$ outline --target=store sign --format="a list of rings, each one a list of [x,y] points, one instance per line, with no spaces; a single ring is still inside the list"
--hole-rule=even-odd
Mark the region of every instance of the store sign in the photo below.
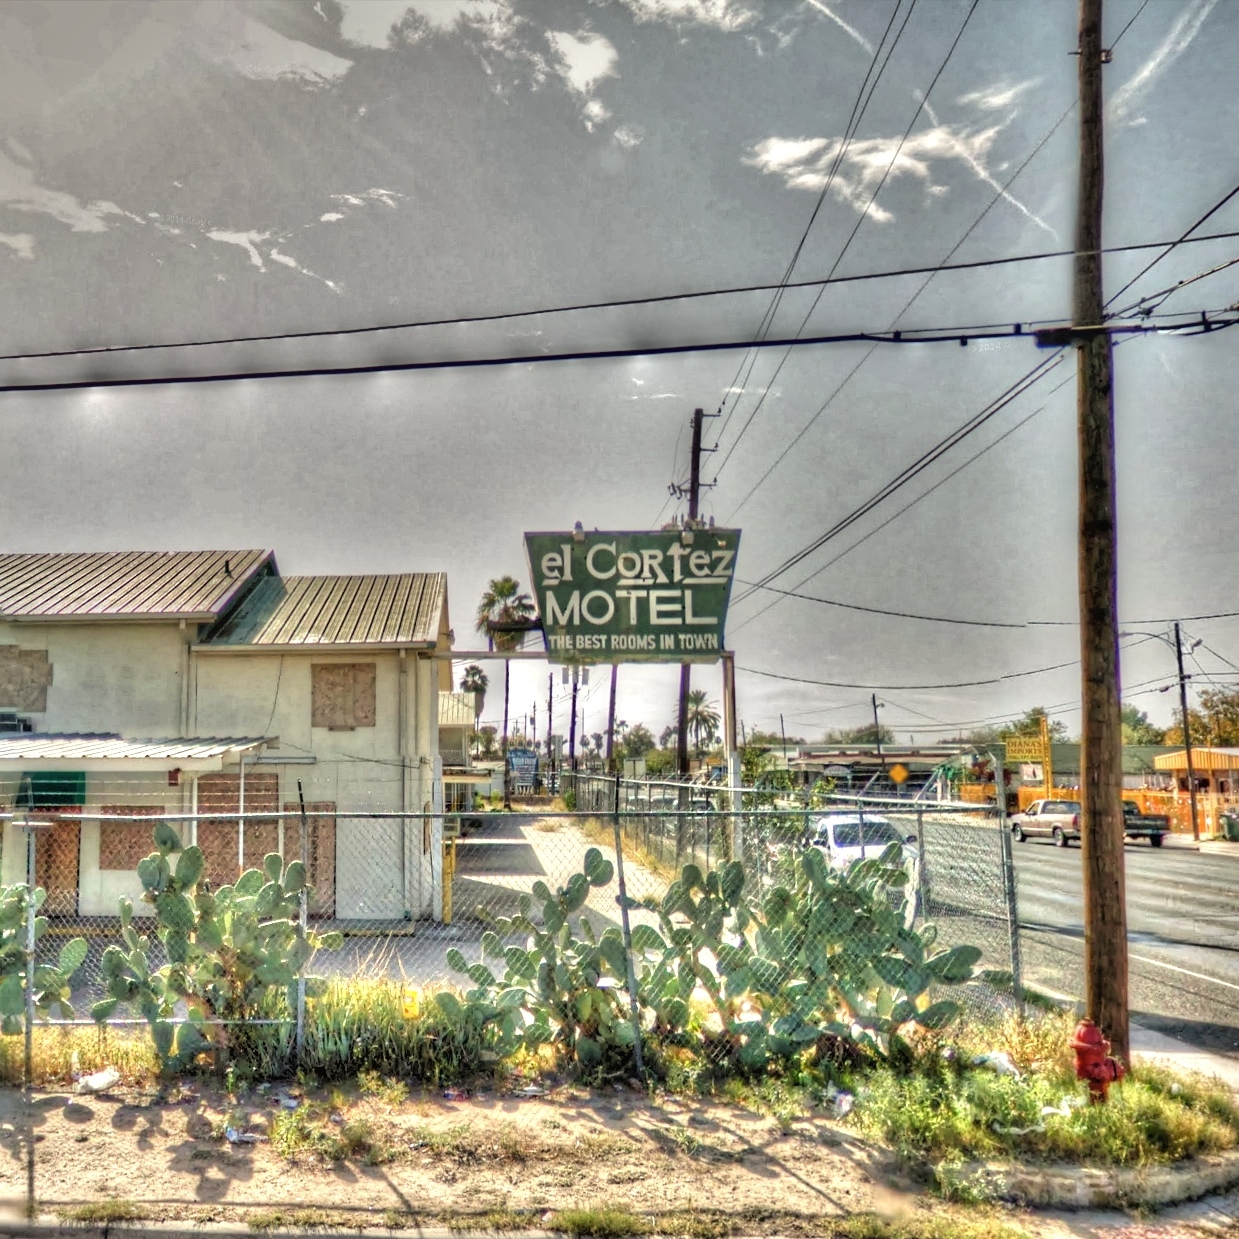
[[[697,529],[648,532],[526,533],[526,549],[542,622],[547,652],[552,662],[716,662],[724,649],[724,626],[740,538],[739,530]]]

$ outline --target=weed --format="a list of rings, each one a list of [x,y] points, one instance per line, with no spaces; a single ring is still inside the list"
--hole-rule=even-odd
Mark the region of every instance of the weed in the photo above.
[[[410,1215],[394,1208],[389,1208],[382,1214],[382,1226],[388,1230],[398,1230],[405,1229],[412,1220]]]
[[[693,1212],[663,1214],[654,1219],[653,1232],[661,1236],[677,1236],[683,1239],[720,1239],[730,1231],[730,1220],[722,1217],[706,1215]]]
[[[152,1214],[149,1208],[127,1200],[112,1199],[104,1201],[87,1203],[60,1211],[59,1216],[68,1221],[98,1224],[109,1224],[142,1221],[150,1219]]]
[[[492,1211],[479,1215],[475,1214],[451,1217],[447,1219],[449,1229],[456,1231],[482,1231],[501,1232],[524,1231],[538,1228],[538,1214],[530,1212],[502,1209]]]
[[[620,1239],[625,1236],[649,1234],[652,1228],[647,1220],[622,1209],[605,1208],[587,1209],[568,1209],[557,1211],[547,1225],[548,1229],[576,1236],[587,1236],[593,1239]]]
[[[363,1096],[373,1097],[394,1108],[400,1106],[408,1099],[409,1091],[407,1084],[401,1080],[391,1077],[384,1078],[379,1072],[371,1070],[364,1070],[358,1074],[358,1087]]]
[[[340,1229],[345,1228],[359,1230],[364,1227],[365,1221],[358,1218],[313,1208],[283,1210],[279,1209],[262,1210],[249,1214],[246,1220],[250,1230],[260,1232],[283,1229],[299,1230],[320,1229]]]
[[[471,1125],[466,1122],[442,1129],[437,1129],[422,1125],[415,1126],[411,1131],[414,1146],[423,1149],[432,1156],[453,1158],[457,1160],[471,1160],[476,1154],[476,1142],[470,1138]]]
[[[329,1161],[337,1161],[346,1156],[348,1149],[341,1137],[314,1121],[307,1106],[293,1111],[284,1111],[277,1115],[272,1123],[270,1140],[273,1149],[282,1157],[292,1161],[307,1156],[316,1157]]]
[[[672,1139],[676,1146],[681,1152],[691,1156],[697,1153],[702,1148],[702,1142],[694,1133],[683,1127],[675,1126],[672,1131]]]

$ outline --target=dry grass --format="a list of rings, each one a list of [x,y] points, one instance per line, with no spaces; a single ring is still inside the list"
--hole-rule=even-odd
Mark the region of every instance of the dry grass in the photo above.
[[[150,1220],[153,1215],[149,1208],[127,1200],[108,1200],[104,1201],[87,1203],[60,1211],[58,1216],[67,1221],[91,1224],[108,1224],[134,1222]]]
[[[83,1027],[57,1028],[35,1026],[33,1041],[33,1067],[35,1080],[44,1083],[70,1081],[75,1052],[82,1072],[89,1073],[111,1066],[117,1068],[125,1082],[149,1082],[158,1074],[159,1064],[149,1032],[145,1027],[96,1029]],[[24,1040],[19,1037],[0,1037],[0,1083],[20,1085],[24,1077]]]
[[[312,1208],[270,1209],[250,1213],[246,1219],[249,1229],[258,1232],[287,1229],[293,1230],[348,1229],[360,1231],[369,1224],[369,1219],[363,1214],[348,1214]]]

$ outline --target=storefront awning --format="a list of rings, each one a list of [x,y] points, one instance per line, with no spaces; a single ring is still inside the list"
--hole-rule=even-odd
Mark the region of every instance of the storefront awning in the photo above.
[[[0,773],[17,771],[23,773],[58,771],[163,772],[179,769],[188,772],[217,772],[274,742],[274,738],[218,738],[126,739],[116,734],[54,734],[27,733],[0,737]]]

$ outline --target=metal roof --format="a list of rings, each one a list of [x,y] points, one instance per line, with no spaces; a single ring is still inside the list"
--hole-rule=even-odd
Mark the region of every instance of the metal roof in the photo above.
[[[119,760],[200,761],[248,751],[264,745],[267,740],[259,738],[125,739],[115,733],[61,734],[31,733],[0,739],[0,762],[23,762],[77,760]]]
[[[208,622],[218,617],[256,573],[273,564],[273,552],[262,550],[219,550],[178,552],[112,552],[0,554],[0,618],[62,620],[112,618],[150,619],[161,618]]]
[[[273,648],[315,646],[436,645],[446,602],[446,573],[410,573],[377,575],[271,577],[259,583],[236,610],[207,637],[200,648],[247,646]]]
[[[438,722],[439,727],[460,727],[473,728],[476,722],[475,701],[475,693],[456,692],[448,693],[440,692],[438,696],[439,705]]]
[[[1193,768],[1196,773],[1207,771],[1229,771],[1239,769],[1239,748],[1229,747],[1193,746]],[[1181,748],[1176,751],[1155,757],[1154,762],[1156,769],[1164,771],[1187,771],[1186,750]]]

